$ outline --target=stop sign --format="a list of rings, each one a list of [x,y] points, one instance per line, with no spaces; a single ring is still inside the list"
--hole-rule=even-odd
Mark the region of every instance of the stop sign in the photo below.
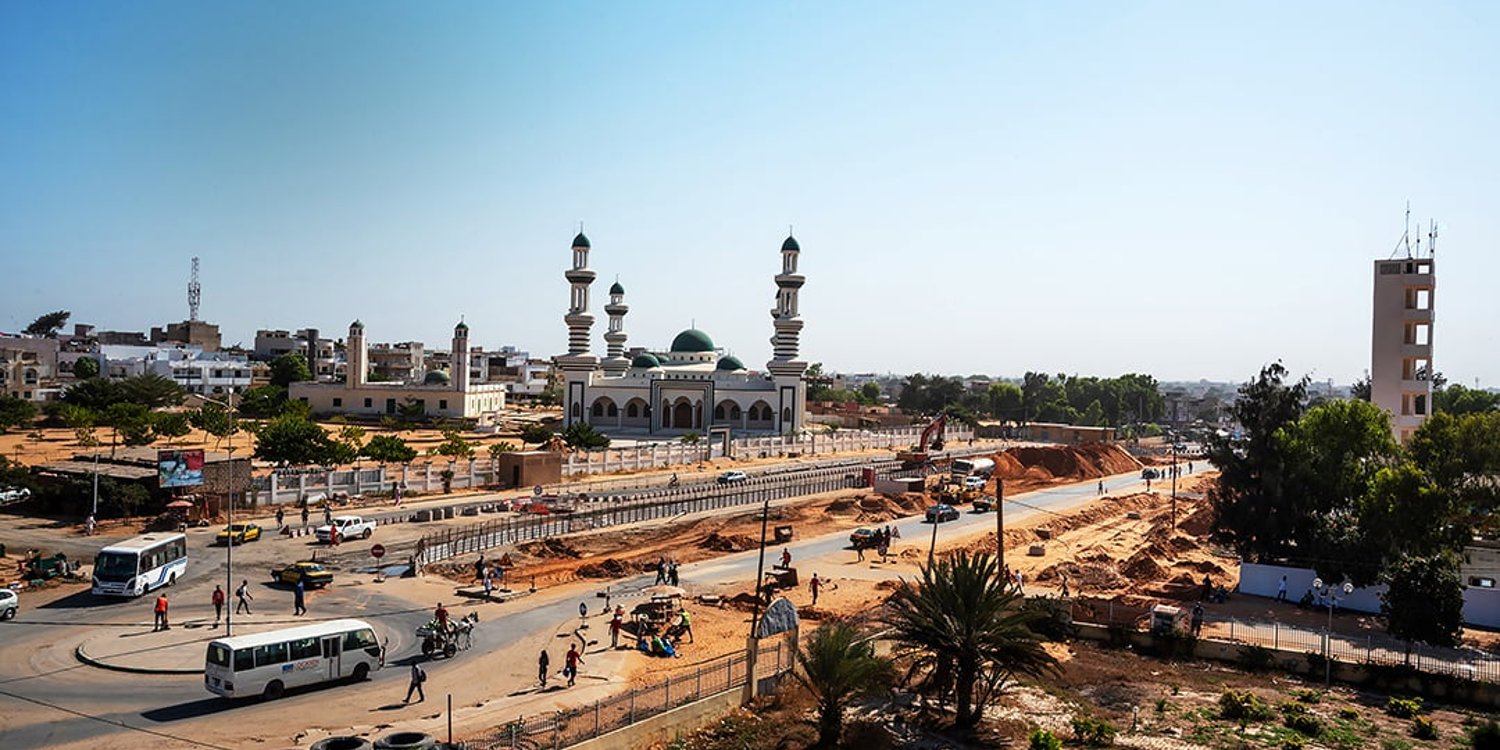
[[[377,559],[381,558],[386,553],[383,545],[376,543],[370,549],[370,554]]]

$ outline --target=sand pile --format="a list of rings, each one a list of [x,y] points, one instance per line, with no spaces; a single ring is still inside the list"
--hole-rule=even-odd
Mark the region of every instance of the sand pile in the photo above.
[[[616,558],[608,558],[600,562],[585,564],[577,568],[576,572],[579,577],[597,579],[609,579],[627,576],[639,572],[640,566],[631,564]]]
[[[1138,470],[1142,464],[1114,444],[1087,443],[1075,446],[1017,447],[996,456],[997,472],[1008,478],[1042,479],[1044,474],[1032,470],[1040,468],[1048,479],[1065,479],[1070,480],[1091,479]]]
[[[560,539],[554,538],[525,543],[516,546],[517,552],[530,556],[545,559],[579,559],[582,555],[576,549]]]
[[[1027,467],[1007,451],[994,454],[991,458],[996,462],[995,476],[1010,480],[1019,479],[1023,477]]]
[[[747,535],[739,534],[722,534],[714,531],[702,539],[697,545],[701,548],[724,553],[739,552],[758,547],[758,541]]]
[[[1140,550],[1120,565],[1119,572],[1126,577],[1138,581],[1152,581],[1162,578],[1167,572],[1158,562],[1151,549],[1147,547]]]

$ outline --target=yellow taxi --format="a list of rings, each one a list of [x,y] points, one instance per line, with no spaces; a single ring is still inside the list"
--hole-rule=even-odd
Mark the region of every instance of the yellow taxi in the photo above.
[[[295,585],[299,579],[304,582],[304,586],[309,588],[325,586],[332,582],[333,574],[319,563],[314,561],[301,561],[270,571],[273,582]]]
[[[237,523],[230,525],[216,535],[215,542],[220,545],[237,544],[259,540],[263,532],[258,525],[251,523]]]

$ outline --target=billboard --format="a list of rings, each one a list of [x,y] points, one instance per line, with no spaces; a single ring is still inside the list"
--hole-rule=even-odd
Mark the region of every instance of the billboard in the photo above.
[[[198,486],[203,484],[204,452],[201,448],[192,450],[158,450],[158,462],[159,488],[171,488]]]

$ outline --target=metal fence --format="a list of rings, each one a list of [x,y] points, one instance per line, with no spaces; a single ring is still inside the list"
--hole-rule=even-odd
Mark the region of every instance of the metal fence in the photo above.
[[[463,741],[464,750],[559,750],[625,727],[687,704],[744,687],[749,677],[747,654],[740,652],[708,662],[685,674],[675,676],[604,699],[570,709],[528,717],[522,716],[494,730],[487,736]],[[770,689],[793,668],[794,656],[789,641],[777,638],[773,645],[764,645],[759,652],[757,673],[763,682],[761,689]]]
[[[1405,666],[1425,672],[1484,682],[1500,683],[1500,657],[1481,650],[1444,648],[1402,641],[1383,634],[1348,635],[1320,629],[1269,622],[1246,621],[1233,618],[1205,616],[1199,638],[1260,646],[1276,650],[1305,653],[1342,663],[1386,666]],[[1147,614],[1147,609],[1106,602],[1080,602],[1075,603],[1073,611],[1075,621],[1101,625],[1133,627]]]

